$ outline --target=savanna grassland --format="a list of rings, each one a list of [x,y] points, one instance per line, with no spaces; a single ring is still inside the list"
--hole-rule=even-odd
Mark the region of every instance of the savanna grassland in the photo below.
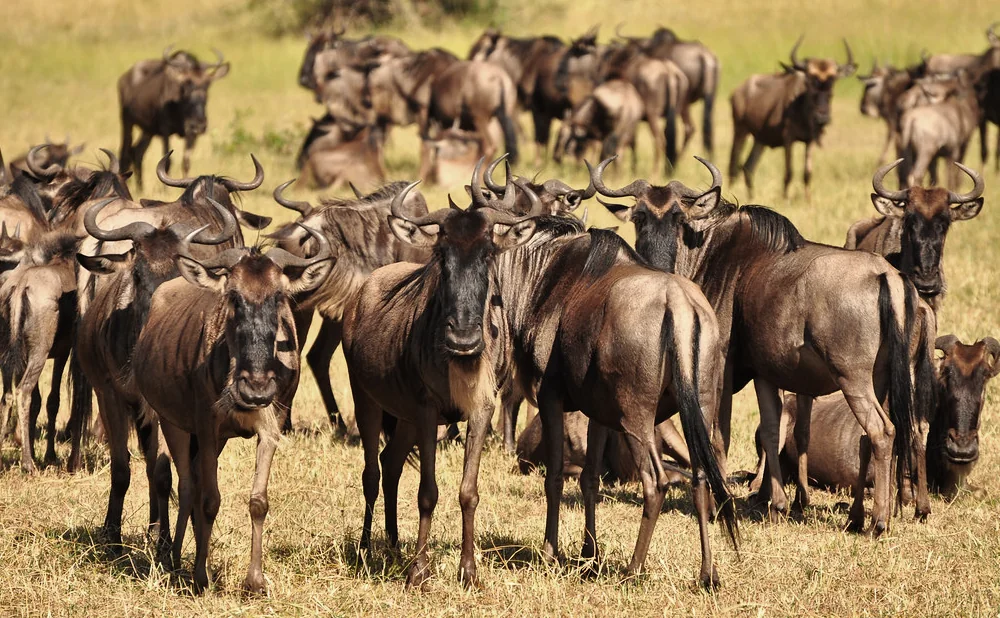
[[[253,442],[232,441],[220,459],[221,508],[213,540],[214,591],[192,597],[185,576],[152,570],[145,532],[148,493],[141,463],[135,460],[125,516],[126,539],[134,548],[115,562],[93,536],[103,519],[109,488],[108,458],[100,445],[88,451],[88,471],[72,477],[52,467],[29,479],[19,472],[14,444],[4,443],[0,476],[0,614],[61,616],[370,614],[375,615],[593,615],[998,616],[1000,602],[1000,381],[989,387],[981,437],[982,458],[970,481],[985,490],[984,496],[962,495],[952,504],[934,498],[928,523],[894,518],[891,533],[878,540],[842,532],[848,497],[816,491],[805,516],[773,525],[744,518],[739,555],[712,532],[722,587],[712,595],[693,586],[699,552],[688,491],[672,489],[655,533],[644,577],[624,583],[620,577],[635,540],[641,510],[638,485],[609,489],[598,511],[599,541],[605,553],[604,570],[594,581],[584,580],[573,566],[547,566],[537,559],[545,521],[542,477],[512,474],[516,462],[492,442],[482,465],[476,539],[483,590],[466,592],[456,581],[460,533],[458,490],[463,450],[459,444],[438,451],[440,496],[432,531],[433,577],[425,592],[404,591],[405,567],[416,538],[416,471],[405,470],[401,490],[401,553],[386,551],[377,514],[375,554],[361,561],[355,547],[362,520],[361,449],[332,436],[311,375],[306,371],[294,406],[296,432],[283,439],[274,461],[264,545],[269,597],[246,599],[238,591],[249,557],[248,495],[253,465]],[[270,188],[295,175],[293,159],[310,118],[323,112],[294,81],[305,43],[301,37],[269,38],[244,0],[179,0],[155,3],[114,0],[22,2],[0,2],[0,146],[9,160],[49,133],[88,142],[82,161],[94,163],[99,146],[116,149],[119,143],[115,79],[136,59],[158,56],[170,42],[209,56],[212,45],[224,51],[233,71],[210,91],[209,130],[193,152],[193,172],[251,177],[250,151],[260,158],[267,172],[265,187],[242,198],[245,208],[284,221],[291,217],[269,199]],[[503,1],[493,21],[513,33],[574,35],[597,23],[605,41],[620,21],[626,34],[647,34],[659,23],[707,43],[723,62],[721,93],[716,109],[716,163],[728,161],[731,131],[727,94],[749,74],[775,70],[800,32],[807,34],[801,54],[844,57],[840,37],[848,36],[864,73],[874,56],[900,64],[917,60],[920,51],[982,51],[985,28],[1000,16],[996,2],[875,1],[803,2],[772,0],[678,2],[569,0],[535,2]],[[808,203],[798,179],[788,199],[781,197],[782,156],[768,151],[759,167],[756,200],[787,214],[807,238],[840,245],[851,221],[873,215],[870,180],[885,126],[857,111],[861,85],[852,78],[837,84],[831,125],[816,155],[812,203]],[[986,206],[977,220],[953,226],[945,259],[950,288],[941,313],[940,333],[955,333],[966,342],[1000,334],[997,285],[1000,227],[1000,176],[988,166]],[[463,55],[486,23],[447,22],[435,25],[406,24],[385,29],[416,48],[442,46]],[[756,404],[749,389],[736,398],[732,468],[752,468]],[[393,132],[387,154],[390,176],[410,180],[418,170],[416,132],[412,128]],[[583,515],[578,484],[569,482],[562,512],[562,545],[570,558],[580,552]],[[701,153],[698,135],[674,175],[691,186],[706,186],[706,172],[689,155]],[[352,408],[342,355],[334,360],[335,393],[349,413]],[[541,174],[584,185],[584,170],[548,165]],[[649,134],[642,126],[640,174],[652,175]],[[462,187],[424,189],[434,208]],[[589,209],[596,224],[610,225],[615,220],[595,203]],[[153,180],[142,197],[175,196]],[[741,183],[723,188],[728,197],[748,202]],[[149,179],[161,151],[155,142],[146,157]],[[184,565],[193,562],[194,544],[189,534]],[[977,143],[965,162],[979,166]],[[289,193],[299,199],[317,196],[299,188]],[[735,489],[742,505],[747,489]]]

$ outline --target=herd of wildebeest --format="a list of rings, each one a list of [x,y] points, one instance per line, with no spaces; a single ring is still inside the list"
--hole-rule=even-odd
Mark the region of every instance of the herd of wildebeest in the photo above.
[[[930,515],[929,490],[954,497],[978,459],[978,432],[986,383],[1000,371],[1000,342],[990,337],[968,343],[936,331],[945,288],[941,257],[949,224],[980,214],[985,180],[960,162],[975,127],[985,130],[1000,114],[1000,40],[990,26],[982,55],[934,55],[905,70],[876,65],[865,81],[861,112],[884,119],[900,159],[875,170],[871,198],[879,216],[851,224],[844,248],[807,241],[787,218],[767,207],[734,204],[722,197],[723,175],[712,162],[712,105],[718,92],[719,60],[704,46],[660,27],[650,38],[620,37],[599,46],[595,29],[568,43],[552,36],[518,39],[490,28],[475,42],[466,61],[440,49],[413,51],[398,39],[378,35],[354,41],[331,29],[312,36],[298,78],[329,111],[311,130],[298,158],[304,181],[374,189],[315,205],[286,196],[291,180],[274,189],[275,201],[298,216],[249,247],[240,228],[266,229],[271,219],[241,210],[233,196],[262,186],[265,171],[253,155],[254,179],[245,182],[214,175],[189,176],[189,150],[205,130],[208,87],[230,71],[221,53],[214,64],[168,47],[161,58],[136,63],[118,80],[123,142],[103,170],[68,165],[79,149],[47,140],[0,170],[0,367],[4,388],[0,428],[15,418],[23,472],[35,471],[34,434],[42,403],[37,382],[47,359],[54,359],[44,460],[54,464],[61,377],[68,363],[71,385],[69,471],[80,470],[82,440],[99,432],[110,451],[111,486],[103,533],[110,548],[121,547],[123,503],[130,481],[129,437],[134,429],[147,466],[150,526],[162,564],[177,569],[189,520],[196,539],[194,586],[207,587],[209,543],[220,504],[217,457],[230,437],[258,438],[250,502],[253,548],[244,588],[263,592],[262,541],[271,462],[282,432],[289,430],[303,344],[316,313],[322,325],[306,357],[337,435],[356,431],[364,450],[362,547],[370,547],[375,502],[382,487],[388,545],[397,545],[397,482],[415,447],[419,457],[418,538],[406,582],[420,586],[428,576],[429,529],[437,498],[435,448],[457,422],[467,422],[460,500],[463,524],[459,579],[477,584],[474,525],[480,457],[498,407],[504,448],[517,454],[522,470],[544,465],[547,511],[542,555],[559,560],[559,510],[565,475],[578,475],[587,517],[582,556],[597,564],[596,507],[601,480],[639,480],[644,512],[628,573],[640,571],[669,485],[690,480],[701,535],[700,584],[718,585],[709,542],[709,521],[716,518],[734,547],[740,540],[728,462],[733,394],[753,380],[760,411],[755,502],[773,516],[809,505],[809,484],[853,489],[847,528],[864,530],[866,488],[872,488],[871,534],[886,532],[894,509],[913,502],[919,520]],[[857,70],[848,44],[846,62],[797,56],[801,38],[777,74],[750,76],[731,96],[734,124],[730,182],[743,170],[748,191],[764,147],[785,148],[787,193],[794,142],[806,143],[804,178],[808,196],[812,149],[830,122],[834,83]],[[625,148],[635,149],[636,124],[645,120],[654,136],[655,168],[667,174],[695,132],[690,107],[701,100],[709,189],[638,179],[618,189],[607,186],[604,171]],[[382,150],[391,128],[416,123],[421,137],[421,177],[464,187],[470,206],[428,204],[412,182],[384,182]],[[548,149],[552,120],[560,121],[553,158],[601,151],[586,188],[514,175],[521,110],[531,112],[539,161]],[[156,172],[159,182],[183,191],[173,202],[134,198],[127,181],[133,170],[140,190],[142,156],[155,135],[165,144]],[[330,381],[331,357],[344,344],[357,428],[345,426]],[[636,229],[634,250],[612,229],[588,228],[580,205],[600,194],[603,207]],[[182,177],[170,176],[172,134],[185,138]],[[525,400],[539,410],[520,437],[515,436],[518,409]],[[936,184],[934,159],[948,161],[950,189]],[[177,518],[172,536],[167,515],[176,472]],[[797,484],[792,505],[784,492],[786,478]],[[740,153],[748,136],[755,142],[743,166]],[[675,126],[678,115],[686,128],[678,145]],[[93,394],[100,420],[90,428]],[[900,188],[885,186],[895,168]],[[966,175],[973,189],[955,193]]]

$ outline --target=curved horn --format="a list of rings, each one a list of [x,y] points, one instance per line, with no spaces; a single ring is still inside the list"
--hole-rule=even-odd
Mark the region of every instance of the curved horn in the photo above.
[[[1000,360],[1000,343],[994,337],[984,337],[981,341],[983,342],[988,353],[994,357],[993,365],[995,367]],[[995,368],[992,373],[995,375]]]
[[[213,237],[209,235],[208,231],[209,225],[202,226],[194,236],[189,236],[189,242],[192,242],[203,245],[217,245],[222,244],[234,238],[238,229],[238,223],[235,217],[228,209],[212,198],[208,197],[208,201],[220,214],[223,220],[223,224],[222,229],[218,235]]]
[[[105,153],[109,160],[109,171],[115,174],[120,174],[120,164],[118,159],[116,155],[110,150],[102,147],[100,150]]]
[[[353,184],[354,183],[349,181],[348,184],[349,187],[357,199],[362,199],[366,196]],[[283,187],[288,185],[290,183],[286,183]]]
[[[712,176],[712,186],[706,193],[716,189],[717,187],[721,192],[723,177],[720,170],[709,161],[706,160],[699,156],[695,155],[695,158],[709,170]]]
[[[295,182],[295,178],[277,186],[273,192],[273,199],[280,205],[300,213],[302,217],[306,217],[313,213],[313,206],[307,201],[294,201],[284,198],[282,194],[286,188]]]
[[[108,242],[113,241],[132,240],[156,230],[153,225],[143,221],[138,221],[127,224],[123,227],[110,230],[102,230],[97,223],[97,214],[110,203],[120,199],[116,197],[112,197],[103,200],[88,208],[84,218],[84,227],[89,234],[98,240]]]
[[[505,153],[492,162],[487,168],[483,180],[489,190],[498,196],[503,196],[506,189],[506,187],[495,183],[494,178],[495,168],[503,161],[507,161],[506,170],[509,177],[510,173],[510,170],[508,157],[509,153]]]
[[[986,32],[987,37],[992,46],[1000,46],[1000,36],[997,35],[995,31],[996,26],[1000,24],[1000,22],[996,22],[989,26]]]
[[[211,65],[211,68],[219,68],[225,61],[224,56],[221,51],[213,47],[212,50],[216,57],[217,61],[214,65]]]
[[[450,209],[440,209],[423,216],[417,218],[413,218],[408,216],[402,212],[402,206],[408,193],[422,181],[418,180],[409,184],[400,191],[393,199],[390,204],[390,211],[392,215],[397,218],[402,219],[418,226],[435,223],[439,224],[448,214]]]
[[[195,182],[196,178],[191,178],[175,179],[170,177],[167,172],[167,166],[173,151],[171,150],[166,153],[159,161],[156,168],[156,174],[161,183],[167,186],[186,189]]]
[[[804,33],[798,39],[792,48],[790,55],[790,59],[794,68],[800,70],[805,70],[805,65],[800,62],[797,57],[797,51],[800,45],[804,39]]]
[[[315,238],[319,247],[316,254],[309,258],[304,258],[293,254],[281,248],[273,248],[266,253],[267,257],[273,261],[279,268],[294,267],[305,268],[317,262],[333,257],[333,254],[330,242],[323,234],[316,230],[299,222],[294,223],[303,229]]]
[[[960,343],[959,338],[953,334],[947,334],[949,335],[938,336],[935,342],[935,348],[942,351],[946,354],[950,354],[954,348],[956,344]]]
[[[475,165],[471,181],[471,195],[472,203],[471,207],[476,208],[484,207],[488,205],[487,199],[483,195],[481,180],[482,177],[480,172],[485,156],[479,159]]]
[[[36,160],[36,156],[41,149],[46,148],[48,144],[37,145],[30,149],[26,159],[26,163],[28,168],[32,174],[41,179],[48,179],[54,177],[62,168],[59,164],[53,163],[44,168],[40,167],[40,165]]]
[[[231,269],[243,256],[247,254],[247,249],[243,247],[226,249],[206,260],[196,260],[205,268],[211,270],[222,268]],[[190,253],[190,243],[197,242],[195,238],[204,232],[208,227],[207,225],[198,228],[185,236],[180,240],[177,250],[178,256],[194,260]]]
[[[969,202],[979,198],[983,193],[985,188],[985,184],[980,174],[975,171],[956,161],[955,165],[973,179],[974,185],[972,191],[966,194],[957,194],[950,191],[948,193],[949,204],[955,204]]]
[[[842,76],[847,76],[852,74],[856,71],[857,67],[853,57],[852,51],[845,37],[843,40],[847,56],[847,61],[845,65],[840,65],[838,69]]]
[[[613,161],[617,158],[617,154],[600,163],[596,169],[592,168],[588,161],[585,161],[591,176],[592,183],[598,192],[605,196],[617,198],[630,196],[637,197],[647,192],[650,188],[650,184],[645,179],[638,179],[626,186],[618,190],[612,190],[605,185],[602,178],[605,168]]]
[[[885,199],[895,202],[906,201],[908,198],[909,189],[890,191],[885,188],[883,183],[885,175],[901,163],[904,159],[900,158],[895,161],[877,169],[872,180],[872,184],[876,194]]]
[[[513,180],[517,185],[517,187],[523,191],[528,198],[530,207],[528,212],[523,218],[528,218],[545,214],[546,211],[539,197],[528,185],[525,181],[521,179]],[[514,200],[511,198],[508,210],[512,207]],[[504,195],[504,202],[507,202],[508,195]],[[512,194],[513,190],[508,192]]]
[[[249,182],[245,183],[227,179],[219,181],[229,192],[242,191],[248,191],[256,189],[263,183],[264,177],[264,171],[262,166],[256,157],[251,153],[251,158],[255,168],[255,177]]]

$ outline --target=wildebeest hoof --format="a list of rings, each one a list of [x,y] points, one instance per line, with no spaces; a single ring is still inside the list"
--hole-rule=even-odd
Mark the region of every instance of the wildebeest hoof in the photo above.
[[[430,575],[428,562],[425,560],[417,560],[410,568],[408,572],[406,584],[406,588],[423,588]]]
[[[877,520],[873,522],[871,533],[872,532],[873,538],[877,538],[883,534],[888,528],[887,521]]]
[[[859,533],[863,532],[864,528],[864,520],[863,515],[861,517],[849,516],[845,529],[845,531],[855,533]]]
[[[242,584],[242,588],[245,594],[249,596],[267,596],[267,589],[266,584],[262,575],[255,577],[250,577],[249,574]]]
[[[719,588],[720,584],[720,580],[715,566],[713,565],[710,575],[706,573],[702,573],[699,577],[699,582],[702,588],[709,590],[715,590]]]
[[[458,581],[465,586],[465,588],[473,590],[480,590],[484,588],[478,578],[476,565],[472,565],[460,566],[458,574]]]
[[[27,461],[22,461],[21,465],[21,469],[22,473],[33,476],[37,474],[37,469],[33,461],[29,460]]]
[[[915,511],[914,519],[922,523],[926,522],[928,517],[931,513],[931,510],[928,504],[928,506],[921,508],[918,507]]]

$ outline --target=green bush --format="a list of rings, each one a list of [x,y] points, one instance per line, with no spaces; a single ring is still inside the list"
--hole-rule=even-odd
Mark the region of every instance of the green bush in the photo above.
[[[248,0],[250,9],[261,17],[262,28],[274,35],[296,33],[312,28],[331,26],[340,27],[382,25],[399,18],[410,19],[416,17],[433,20],[445,15],[463,18],[492,14],[497,8],[499,0]]]

